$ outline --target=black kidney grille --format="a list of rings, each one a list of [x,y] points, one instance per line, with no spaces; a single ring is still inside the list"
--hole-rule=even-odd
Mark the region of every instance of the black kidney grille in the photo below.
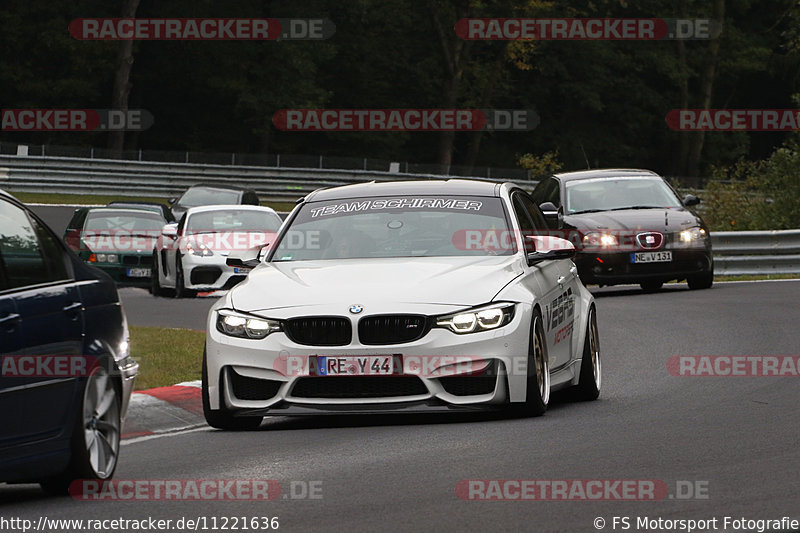
[[[350,320],[342,317],[330,316],[317,316],[313,317],[303,317],[286,320],[284,324],[284,330],[287,336],[294,342],[298,344],[313,346],[340,346],[349,344],[352,339],[352,328]]]
[[[417,340],[427,334],[431,326],[429,318],[423,315],[377,315],[364,318],[359,321],[358,327],[359,341],[365,345],[384,345],[405,343]]]
[[[335,377],[311,377],[298,379],[292,390],[291,395],[300,398],[370,398],[411,396],[427,394],[427,388],[417,376],[337,376]]]

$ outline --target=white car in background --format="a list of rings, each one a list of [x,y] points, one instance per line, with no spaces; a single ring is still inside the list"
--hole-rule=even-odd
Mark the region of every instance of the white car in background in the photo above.
[[[593,297],[577,277],[572,243],[540,233],[547,230],[543,216],[528,194],[514,185],[463,180],[368,183],[311,192],[292,212],[263,260],[254,251],[230,256],[229,263],[255,267],[246,280],[223,296],[210,310],[202,372],[202,393],[205,417],[210,426],[225,429],[257,428],[265,415],[298,415],[331,412],[356,413],[509,409],[527,415],[541,415],[546,410],[551,391],[572,388],[579,399],[597,399],[601,384],[600,348]]]
[[[232,251],[259,249],[273,240],[282,222],[280,216],[270,207],[240,205],[215,205],[189,208],[179,222],[165,225],[153,251],[152,294],[163,295],[170,291],[177,297],[195,296],[197,292],[229,289],[245,279],[250,269],[246,267],[231,267],[226,265],[226,259]]]

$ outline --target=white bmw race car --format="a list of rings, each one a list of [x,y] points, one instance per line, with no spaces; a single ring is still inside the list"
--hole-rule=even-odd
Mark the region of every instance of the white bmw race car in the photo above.
[[[199,291],[211,291],[230,288],[245,279],[250,269],[244,266],[232,268],[226,264],[226,258],[233,252],[259,248],[273,240],[282,221],[279,215],[269,207],[246,205],[212,205],[189,208],[179,222],[165,225],[153,251],[152,293],[157,296],[172,291],[176,297],[192,296]]]
[[[211,426],[224,429],[255,429],[266,415],[513,409],[523,415],[540,415],[546,410],[551,391],[572,387],[579,399],[597,399],[601,384],[600,349],[593,297],[577,277],[572,243],[546,234],[544,217],[526,192],[513,185],[464,180],[357,184],[313,192],[294,209],[262,261],[254,253],[232,254],[227,263],[255,267],[248,277],[219,300],[209,313],[202,373],[202,392],[205,418]]]

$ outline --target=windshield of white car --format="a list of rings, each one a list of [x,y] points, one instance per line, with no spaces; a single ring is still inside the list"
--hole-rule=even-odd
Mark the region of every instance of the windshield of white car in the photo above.
[[[233,231],[234,232],[276,232],[282,221],[278,215],[268,211],[237,209],[203,211],[191,214],[186,223],[186,234],[197,234]]]
[[[179,200],[176,204],[186,207],[192,207],[208,205],[223,204],[239,204],[239,197],[241,193],[237,191],[221,189],[201,188],[197,187],[188,189]]]
[[[566,183],[566,214],[570,215],[603,211],[631,209],[667,208],[681,207],[681,203],[669,186],[659,178],[604,178],[570,182]]]
[[[511,255],[517,250],[511,238],[502,202],[499,198],[456,196],[403,196],[399,197],[375,197],[314,202],[303,205],[278,243],[272,256],[272,261],[294,261],[339,259],[493,255]]]
[[[165,222],[162,216],[155,213],[143,211],[137,212],[123,211],[104,210],[100,211],[90,211],[86,219],[84,226],[84,231],[93,232],[114,231],[137,232],[141,232],[148,235],[161,233],[160,232]]]

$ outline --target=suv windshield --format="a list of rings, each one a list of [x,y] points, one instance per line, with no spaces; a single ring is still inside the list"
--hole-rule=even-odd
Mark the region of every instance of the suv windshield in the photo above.
[[[603,178],[566,182],[566,214],[577,214],[584,212],[631,209],[680,207],[681,203],[667,184],[659,178]]]
[[[289,229],[282,237],[272,256],[272,261],[323,260],[329,259],[419,257],[483,255],[508,255],[513,253],[513,247],[485,249],[465,245],[472,233],[479,237],[490,231],[494,234],[507,233],[508,224],[501,199],[488,197],[396,196],[333,200],[305,204],[293,220]]]

